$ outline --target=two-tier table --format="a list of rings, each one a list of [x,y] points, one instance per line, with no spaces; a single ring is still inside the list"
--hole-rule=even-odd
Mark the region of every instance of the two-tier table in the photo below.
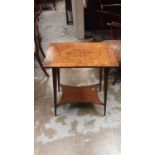
[[[106,40],[108,41],[98,42],[83,42],[61,43],[50,43],[48,49],[44,62],[43,66],[46,68],[52,68],[53,81],[53,85],[54,101],[55,117],[57,114],[57,107],[61,105],[69,104],[74,103],[84,103],[82,104],[88,103],[99,104],[104,106],[104,115],[106,115],[107,92],[108,84],[108,80],[109,68],[112,67],[118,67],[119,65],[120,44],[121,44],[120,40]],[[59,69],[62,68],[104,68],[104,87],[103,85],[104,91],[104,102],[102,103],[99,98],[97,93],[98,93],[97,85],[85,86],[68,86],[60,84],[60,79],[58,77]],[[59,102],[57,104],[57,84],[62,86],[62,96]]]

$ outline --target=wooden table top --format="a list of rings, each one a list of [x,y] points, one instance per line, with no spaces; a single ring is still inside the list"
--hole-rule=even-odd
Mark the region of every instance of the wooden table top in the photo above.
[[[43,66],[46,68],[58,67],[63,68],[63,67],[67,68],[72,67],[115,67],[119,66],[119,61],[121,46],[121,41],[119,40],[105,40],[107,41],[99,42],[83,42],[63,43],[53,43],[49,44],[48,50],[47,53]]]

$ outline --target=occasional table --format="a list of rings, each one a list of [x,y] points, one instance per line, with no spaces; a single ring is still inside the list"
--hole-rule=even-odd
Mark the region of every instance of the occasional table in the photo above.
[[[61,43],[50,43],[48,49],[44,62],[43,66],[46,68],[52,68],[53,82],[54,103],[54,107],[55,117],[57,114],[57,107],[62,105],[76,103],[84,103],[82,104],[88,103],[102,105],[104,106],[104,115],[106,115],[107,94],[108,84],[108,80],[109,68],[114,67],[118,67],[119,65],[119,58],[120,44],[121,44],[120,40],[107,40],[109,41],[97,42],[83,42]],[[59,70],[61,68],[104,68],[104,102],[102,103],[99,98],[97,92],[98,94],[98,89],[97,89],[99,84],[88,86],[70,86],[60,84],[60,78],[59,80],[58,76]],[[62,96],[59,102],[57,102],[57,84],[59,87],[59,83],[62,88]]]

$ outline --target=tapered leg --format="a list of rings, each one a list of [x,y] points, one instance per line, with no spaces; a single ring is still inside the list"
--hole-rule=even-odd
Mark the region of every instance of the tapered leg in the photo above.
[[[104,68],[104,116],[106,115],[106,111],[107,97],[108,83],[108,82],[109,68]]]
[[[101,91],[102,83],[102,78],[103,68],[100,68],[99,73],[99,91]]]
[[[53,86],[54,100],[54,113],[56,117],[57,115],[57,69],[55,68],[52,69],[53,81]]]
[[[43,57],[45,57],[45,53],[43,51],[41,44],[41,37],[40,40],[39,46],[40,50],[41,54],[42,52]]]
[[[43,71],[48,78],[49,76],[42,64],[42,63],[38,54],[35,54],[35,55],[40,66]]]
[[[58,91],[60,91],[60,68],[58,68],[57,71],[58,84]]]

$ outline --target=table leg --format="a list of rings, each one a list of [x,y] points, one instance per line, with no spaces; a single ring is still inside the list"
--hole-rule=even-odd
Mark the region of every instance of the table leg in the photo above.
[[[109,68],[104,68],[104,116],[106,115],[106,111],[107,97],[108,83],[108,82]]]
[[[58,90],[60,93],[60,68],[58,68],[57,71],[58,84]]]
[[[102,85],[102,80],[103,68],[99,68],[99,91],[101,91]]]
[[[53,80],[53,87],[54,101],[54,113],[56,117],[57,113],[57,68],[53,68],[52,70]]]

